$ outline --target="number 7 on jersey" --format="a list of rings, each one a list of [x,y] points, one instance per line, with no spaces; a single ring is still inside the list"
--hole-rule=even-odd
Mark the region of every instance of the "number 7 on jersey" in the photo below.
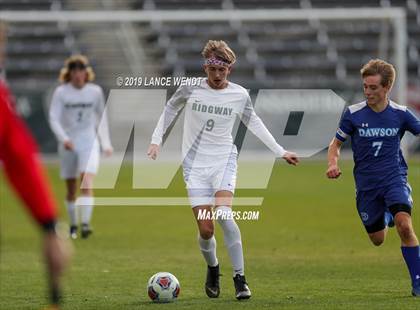
[[[377,157],[382,146],[383,142],[384,141],[376,141],[372,143],[372,147],[375,148],[376,146],[376,152],[375,150],[374,156]]]

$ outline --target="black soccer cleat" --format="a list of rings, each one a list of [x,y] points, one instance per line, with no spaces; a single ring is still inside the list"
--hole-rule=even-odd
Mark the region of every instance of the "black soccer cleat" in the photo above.
[[[238,300],[249,299],[251,296],[251,292],[246,281],[245,276],[244,276],[237,274],[236,275],[233,279],[236,293],[236,297]]]
[[[93,232],[89,225],[90,224],[82,224],[81,235],[81,236],[83,239],[87,239]]]
[[[206,279],[205,288],[206,293],[209,298],[216,298],[219,296],[220,292],[219,277],[220,279],[219,265],[212,267],[208,266]]]
[[[77,239],[77,227],[76,225],[72,225],[71,227],[70,225],[70,238],[73,239]]]

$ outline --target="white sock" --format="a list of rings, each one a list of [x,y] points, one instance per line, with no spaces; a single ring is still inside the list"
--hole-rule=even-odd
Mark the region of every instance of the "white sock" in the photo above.
[[[231,259],[232,264],[233,268],[233,277],[237,274],[244,275],[244,262],[242,244],[241,240],[241,236],[239,228],[232,216],[231,212],[232,212],[231,208],[226,206],[221,206],[216,208],[217,221],[222,228],[224,235],[224,241]]]
[[[66,206],[68,213],[70,221],[70,225],[73,226],[77,226],[78,224],[78,208],[74,201],[65,201]]]
[[[77,203],[80,208],[81,212],[81,220],[82,224],[89,224],[91,220],[93,210],[94,198],[95,197],[87,196],[82,196],[77,199]]]
[[[204,239],[199,235],[198,236],[198,240],[200,248],[201,251],[203,256],[207,263],[207,265],[213,267],[218,265],[218,260],[216,256],[216,240],[214,236],[214,235],[209,239],[208,240]]]

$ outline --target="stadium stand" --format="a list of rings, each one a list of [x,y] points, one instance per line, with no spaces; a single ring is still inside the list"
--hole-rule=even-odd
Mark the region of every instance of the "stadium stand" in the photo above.
[[[15,91],[28,91],[50,87],[52,81],[56,79],[57,73],[62,64],[63,58],[72,52],[71,41],[66,38],[66,29],[61,25],[53,25],[50,23],[23,23],[21,24],[7,24],[7,44],[6,48],[7,60],[5,66],[7,77],[12,86]],[[59,9],[59,2],[52,0],[38,0],[32,1],[18,0],[14,1],[10,0],[2,0],[0,3],[0,10],[54,10]]]
[[[197,75],[201,73],[201,61],[199,52],[205,41],[210,38],[220,38],[229,42],[238,53],[239,59],[235,74],[236,81],[251,88],[266,87],[293,88],[331,88],[339,92],[350,88],[355,97],[359,93],[360,83],[358,73],[361,64],[372,57],[386,57],[392,54],[392,43],[380,38],[383,31],[393,31],[385,28],[381,22],[372,21],[360,22],[304,22],[243,23],[235,26],[227,23],[207,24],[185,23],[181,24],[167,23],[151,26],[141,38],[144,42],[150,58],[162,64],[160,72],[165,75],[178,74]],[[387,7],[398,6],[406,9],[408,18],[409,51],[408,68],[410,81],[419,81],[420,62],[418,54],[419,49],[420,19],[417,2],[412,0],[377,1],[332,1],[324,0],[288,1],[226,0],[224,1],[206,1],[204,8],[233,8],[244,9],[267,8],[334,8]],[[153,1],[132,1],[134,9],[185,9],[199,5],[201,1],[190,1],[157,0]]]

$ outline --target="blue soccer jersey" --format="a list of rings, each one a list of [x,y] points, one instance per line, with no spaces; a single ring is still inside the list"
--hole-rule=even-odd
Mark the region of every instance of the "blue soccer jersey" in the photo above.
[[[372,110],[365,101],[350,106],[345,110],[336,133],[336,138],[343,142],[350,135],[355,165],[353,172],[356,184],[357,191],[365,191],[389,185],[395,183],[403,183],[407,182],[407,165],[403,157],[400,147],[400,142],[406,130],[417,136],[420,134],[420,120],[411,112],[405,106],[399,105],[391,101],[383,111],[378,113]]]

